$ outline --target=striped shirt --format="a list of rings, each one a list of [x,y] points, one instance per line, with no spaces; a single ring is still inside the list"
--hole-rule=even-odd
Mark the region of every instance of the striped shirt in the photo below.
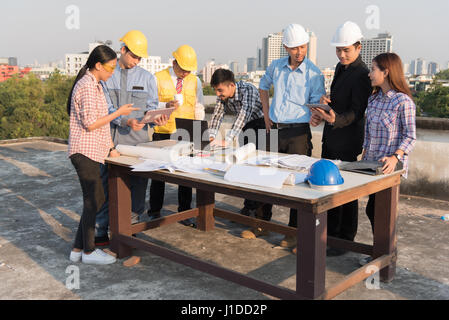
[[[211,121],[209,132],[210,138],[215,138],[224,117],[226,111],[230,111],[232,113],[238,115],[230,131],[226,135],[226,140],[231,141],[240,134],[245,125],[251,121],[264,117],[262,106],[258,89],[252,84],[241,81],[236,83],[236,90],[234,96],[224,101],[217,97],[217,103]]]
[[[363,147],[365,152],[364,160],[377,161],[384,157],[391,157],[398,149],[404,152],[403,162],[406,172],[404,177],[407,177],[408,163],[408,155],[412,150],[416,142],[416,107],[413,101],[408,95],[391,90],[384,94],[380,91],[369,98],[366,114],[365,135]]]
[[[89,133],[88,128],[101,118],[108,115],[108,107],[102,87],[93,74],[87,71],[86,75],[79,80],[75,86],[73,92],[71,99],[70,130],[69,137],[69,146],[68,150],[69,156],[78,153],[84,155],[92,160],[100,163],[104,163],[104,159],[108,156],[109,151],[112,145],[112,141],[110,131],[110,125],[108,124]]]

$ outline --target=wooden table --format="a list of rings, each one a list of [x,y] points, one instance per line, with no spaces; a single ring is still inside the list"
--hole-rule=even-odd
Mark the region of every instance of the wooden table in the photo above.
[[[397,249],[396,238],[397,208],[401,171],[385,176],[371,176],[341,171],[346,183],[340,190],[328,192],[311,189],[306,183],[295,186],[285,186],[281,189],[254,186],[227,182],[221,177],[209,174],[170,173],[165,171],[147,172],[132,172],[129,166],[142,162],[135,158],[122,156],[118,158],[109,158],[106,162],[109,166],[109,205],[111,240],[111,250],[121,258],[131,256],[133,248],[144,250],[176,262],[281,299],[331,299],[350,287],[372,275],[373,266],[377,267],[382,281],[391,281],[395,274]],[[265,282],[211,263],[203,261],[132,236],[137,233],[191,218],[197,218],[197,228],[205,232],[213,230],[216,216],[251,226],[263,228],[273,232],[297,237],[296,291]],[[131,225],[131,200],[129,182],[130,174],[197,189],[196,197],[197,208],[143,223]],[[327,237],[327,210],[334,208],[376,192],[374,243],[369,245]],[[298,229],[260,220],[215,208],[215,193],[223,194],[298,209]],[[329,288],[325,288],[326,245],[374,256],[372,262],[354,271],[337,284]]]

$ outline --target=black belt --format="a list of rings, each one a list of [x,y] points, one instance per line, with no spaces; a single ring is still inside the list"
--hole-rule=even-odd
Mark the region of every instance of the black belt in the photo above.
[[[307,128],[309,127],[309,123],[273,123],[273,129],[277,129],[279,130],[289,128]]]

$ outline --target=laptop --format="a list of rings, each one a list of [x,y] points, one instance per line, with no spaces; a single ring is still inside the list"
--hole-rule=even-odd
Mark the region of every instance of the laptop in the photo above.
[[[203,120],[195,120],[180,118],[175,118],[176,123],[177,131],[174,135],[177,135],[177,140],[193,142],[195,151],[196,150],[206,151],[210,150],[210,145],[208,129],[208,122]]]

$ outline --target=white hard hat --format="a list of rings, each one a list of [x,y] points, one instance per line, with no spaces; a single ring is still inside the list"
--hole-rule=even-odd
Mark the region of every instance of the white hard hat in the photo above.
[[[309,35],[301,25],[295,24],[289,24],[285,29],[283,33],[283,43],[286,47],[291,48],[293,48],[309,43]]]
[[[345,22],[345,23],[338,27],[336,32],[331,42],[331,46],[341,47],[345,47],[350,46],[362,40],[363,36],[361,30],[357,24],[350,21]]]

